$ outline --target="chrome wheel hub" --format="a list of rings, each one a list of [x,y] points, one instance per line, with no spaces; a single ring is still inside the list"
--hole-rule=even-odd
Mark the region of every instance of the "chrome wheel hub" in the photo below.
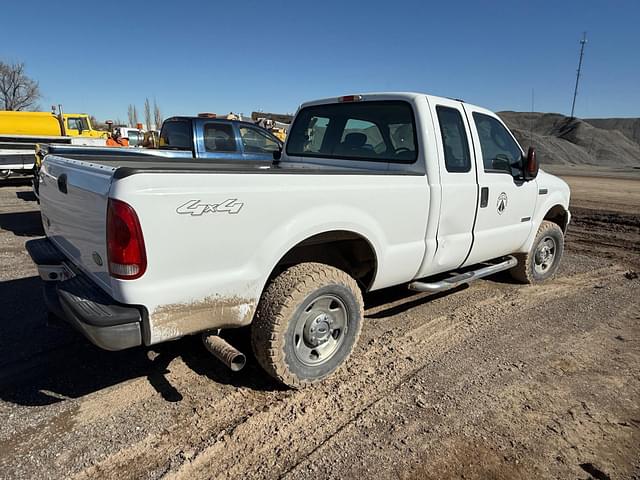
[[[551,237],[544,237],[538,245],[534,257],[534,270],[538,273],[543,274],[547,272],[554,262],[556,253],[557,245],[555,240]]]
[[[348,326],[348,313],[344,302],[335,295],[323,295],[310,301],[296,321],[294,333],[294,351],[297,358],[303,363],[310,366],[318,366],[331,358],[343,343]]]

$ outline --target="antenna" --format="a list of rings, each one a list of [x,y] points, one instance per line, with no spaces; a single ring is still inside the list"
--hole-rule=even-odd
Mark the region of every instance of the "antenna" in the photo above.
[[[530,141],[533,142],[533,135],[532,135],[534,119],[534,107],[535,93],[534,88],[532,88],[531,93],[531,114],[530,118],[529,131]]]
[[[571,111],[571,117],[573,120],[574,116],[575,103],[577,94],[579,79],[581,74],[581,70],[584,52],[584,48],[587,41],[586,36],[586,32],[583,32],[583,37],[580,43],[581,45],[579,61],[577,72],[576,81],[574,91],[572,106]]]

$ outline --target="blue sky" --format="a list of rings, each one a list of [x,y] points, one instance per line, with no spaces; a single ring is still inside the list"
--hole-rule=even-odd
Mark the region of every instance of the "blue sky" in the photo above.
[[[640,116],[640,39],[637,28],[640,11],[639,0],[425,2],[421,1],[226,1],[81,2],[24,0],[3,2],[0,21],[0,61],[25,61],[29,74],[41,83],[43,109],[54,103],[63,103],[66,111],[88,112],[102,120],[126,117],[127,105],[134,102],[141,112],[145,97],[156,98],[165,116],[210,111],[221,113],[231,111],[249,114],[253,110],[293,112],[302,101],[321,97],[370,91],[409,90],[459,98],[496,110],[531,110],[531,89],[535,90],[535,110],[569,113],[582,32],[587,30],[588,40],[576,112],[579,117]]]

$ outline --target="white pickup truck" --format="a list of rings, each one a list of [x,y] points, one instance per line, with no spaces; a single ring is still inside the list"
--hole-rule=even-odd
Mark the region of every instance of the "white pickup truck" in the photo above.
[[[506,269],[517,281],[535,284],[554,275],[563,252],[564,234],[570,220],[568,186],[564,181],[539,170],[532,147],[526,156],[510,132],[493,112],[460,101],[415,93],[382,93],[344,96],[305,103],[298,109],[283,151],[274,153],[274,161],[255,164],[174,159],[131,160],[110,156],[46,155],[40,174],[41,212],[47,237],[26,243],[45,283],[45,296],[49,309],[81,330],[93,343],[110,350],[154,344],[201,332],[208,348],[234,370],[243,367],[245,357],[216,334],[225,329],[251,325],[252,346],[258,362],[271,375],[288,386],[299,387],[325,378],[349,357],[363,325],[363,293],[403,283],[411,290],[430,292],[445,290]]]

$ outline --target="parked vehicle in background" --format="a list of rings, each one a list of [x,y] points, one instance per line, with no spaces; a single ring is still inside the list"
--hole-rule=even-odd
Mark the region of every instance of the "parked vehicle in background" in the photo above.
[[[106,138],[107,132],[93,129],[89,115],[85,114],[45,112],[5,111],[0,111],[0,137],[26,136],[34,138],[66,136],[73,137]]]
[[[202,332],[207,348],[234,370],[243,367],[244,356],[214,333],[224,329],[251,325],[252,348],[259,363],[271,376],[296,388],[326,378],[350,356],[364,323],[362,293],[400,284],[417,291],[440,292],[506,269],[520,282],[535,283],[550,279],[558,268],[564,246],[564,234],[570,220],[568,184],[540,170],[532,147],[526,155],[499,117],[485,109],[456,100],[415,93],[383,93],[330,98],[303,104],[294,119],[283,151],[276,150],[271,164],[240,162],[256,148],[263,154],[265,135],[249,125],[219,123],[207,118],[173,117],[163,127],[164,148],[226,155],[226,163],[166,158],[149,162],[119,156],[118,148],[111,157],[47,154],[40,175],[42,219],[47,238],[26,243],[45,283],[45,297],[50,310],[73,324],[97,345],[110,350],[154,344]]]
[[[282,142],[275,136],[266,130],[249,122],[219,118],[214,115],[207,114],[195,117],[171,117],[164,121],[161,129],[159,141],[159,149],[164,150],[187,151],[191,152],[194,158],[217,160],[234,160],[266,161],[271,162],[273,158],[273,152],[281,150]]]
[[[93,129],[89,115],[85,114],[70,114],[47,112],[0,111],[0,178],[6,178],[13,173],[24,174],[30,174],[34,167],[36,145],[40,143],[58,143],[74,145],[84,145],[105,146],[108,132]]]
[[[115,127],[119,132],[121,137],[127,140],[128,146],[133,147],[142,147],[145,133],[142,129],[129,127]]]
[[[288,129],[293,119],[293,116],[289,114],[280,114],[264,112],[252,112],[251,119],[258,125],[269,131],[282,141],[285,141]]]
[[[162,159],[190,159],[211,162],[221,162],[242,160],[247,161],[272,163],[273,153],[282,149],[282,142],[271,133],[252,123],[221,118],[208,114],[194,117],[172,117],[164,121],[157,142],[158,148],[120,148],[116,150],[111,147],[86,147],[52,144],[39,146],[34,170],[33,183],[34,194],[39,197],[40,166],[45,155],[52,154],[70,156],[78,159],[102,157],[111,158],[117,154],[121,160],[144,162],[156,162]],[[144,146],[152,147],[156,141],[149,132],[143,137]]]

